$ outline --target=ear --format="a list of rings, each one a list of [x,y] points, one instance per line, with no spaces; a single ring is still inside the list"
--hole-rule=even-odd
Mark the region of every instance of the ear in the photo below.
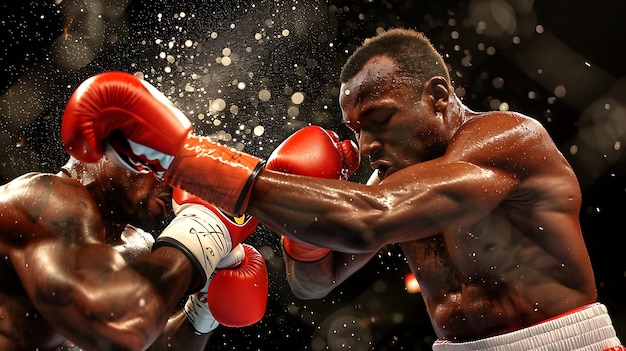
[[[424,84],[423,91],[435,112],[442,112],[446,109],[450,94],[449,85],[447,81],[444,77],[440,76],[435,76],[428,80]]]

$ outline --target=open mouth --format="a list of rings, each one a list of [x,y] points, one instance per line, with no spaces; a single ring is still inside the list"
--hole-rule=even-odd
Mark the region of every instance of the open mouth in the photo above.
[[[375,168],[379,181],[381,181],[388,175],[389,167],[390,166],[381,165],[377,165]]]
[[[386,166],[382,166],[377,168],[378,178],[382,181],[386,176],[389,169],[390,168]]]

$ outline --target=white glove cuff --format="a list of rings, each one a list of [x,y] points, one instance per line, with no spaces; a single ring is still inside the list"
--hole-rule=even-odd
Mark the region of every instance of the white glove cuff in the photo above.
[[[245,250],[242,243],[240,243],[232,249],[232,251],[219,262],[217,266],[218,269],[229,268],[235,267],[241,263],[245,257]]]

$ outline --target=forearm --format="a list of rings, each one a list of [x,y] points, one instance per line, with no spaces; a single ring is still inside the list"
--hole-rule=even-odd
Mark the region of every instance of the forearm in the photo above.
[[[369,201],[365,199],[376,199],[378,197],[370,194],[366,196],[363,192],[371,192],[371,187],[348,181],[297,176],[264,170],[257,178],[249,205],[249,213],[276,233],[321,247],[325,247],[342,252],[363,253],[374,251],[384,245],[383,237],[374,235],[375,228],[372,221],[379,211],[380,206],[376,200]]]
[[[204,350],[210,337],[211,333],[203,334],[199,334],[195,332],[193,327],[188,320],[182,310],[174,314],[168,321],[162,333],[147,351],[165,351],[176,350],[199,351]]]

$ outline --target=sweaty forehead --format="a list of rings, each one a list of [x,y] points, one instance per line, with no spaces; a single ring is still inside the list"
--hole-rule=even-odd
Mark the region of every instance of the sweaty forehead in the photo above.
[[[403,83],[399,76],[397,66],[394,60],[387,56],[375,56],[365,63],[356,75],[346,82],[341,85],[339,100],[342,109],[346,108],[350,105],[356,105],[361,104],[371,99],[379,98],[393,89],[394,85]]]
[[[393,59],[387,56],[375,56],[368,60],[358,72],[357,74],[341,86],[344,87],[355,90],[356,88],[365,89],[371,89],[377,86],[384,81],[387,80],[391,81],[397,77],[398,73],[397,65]]]

